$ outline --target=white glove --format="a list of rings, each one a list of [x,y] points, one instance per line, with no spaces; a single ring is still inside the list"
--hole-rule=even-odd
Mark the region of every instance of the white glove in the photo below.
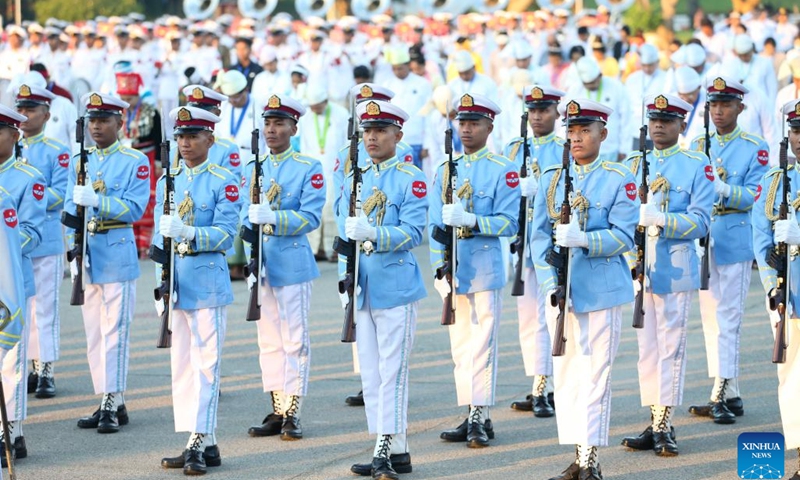
[[[268,203],[262,203],[260,204],[252,204],[249,206],[248,215],[249,220],[252,224],[259,225],[276,225],[276,215]]]
[[[730,196],[731,192],[731,186],[717,177],[715,177],[714,184],[715,193],[718,195],[721,195],[726,198]]]
[[[519,183],[521,190],[521,194],[523,197],[532,198],[537,194],[538,190],[538,182],[533,176],[529,176],[524,178],[520,177],[519,179]]]
[[[800,228],[793,214],[788,219],[776,221],[774,225],[774,239],[775,243],[785,243],[791,245],[800,245]]]
[[[661,227],[665,225],[666,216],[664,212],[659,211],[659,210],[654,203],[650,202],[649,203],[640,205],[640,210],[639,225],[647,227],[652,226],[657,226]]]
[[[182,237],[185,239],[190,241],[194,239],[196,231],[194,227],[185,225],[179,217],[175,215],[162,215],[160,219],[159,228],[159,232],[163,237],[175,238]]]
[[[475,227],[477,218],[475,214],[465,211],[463,205],[459,202],[443,205],[442,210],[442,220],[445,225],[456,227]]]
[[[582,231],[577,221],[577,216],[573,216],[573,221],[566,225],[558,225],[556,231],[556,244],[560,246],[571,248],[584,248],[588,247],[588,238],[586,233]]]
[[[165,310],[165,306],[164,301],[162,298],[161,300],[157,300],[153,303],[155,303],[155,308],[158,316],[160,317],[163,313]]]
[[[445,278],[434,278],[434,286],[440,295],[443,300],[445,299],[447,295],[451,293],[451,289],[449,284]]]
[[[97,207],[99,204],[99,197],[90,184],[82,186],[80,185],[75,185],[73,189],[73,203],[87,207]]]
[[[358,217],[347,217],[345,221],[345,230],[346,236],[352,240],[359,241],[371,240],[372,241],[376,240],[377,236],[377,229],[369,224],[368,219],[362,215]]]

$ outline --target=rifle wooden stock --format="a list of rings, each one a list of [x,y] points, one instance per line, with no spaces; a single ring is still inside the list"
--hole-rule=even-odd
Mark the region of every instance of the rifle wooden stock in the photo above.
[[[263,251],[262,248],[262,232],[261,225],[253,225],[252,229],[248,234],[248,241],[251,245],[251,258],[244,268],[245,274],[248,278],[252,275],[256,278],[250,288],[248,304],[246,312],[246,321],[256,321],[261,319],[261,300],[260,296],[261,280],[261,268]],[[261,195],[263,188],[263,172],[261,163],[259,160],[259,129],[254,129],[251,133],[251,151],[253,152],[255,161],[254,167],[255,177],[255,183],[252,190],[251,203],[256,205],[261,203]],[[246,227],[242,227],[242,237],[244,239]]]
[[[524,296],[524,274],[525,251],[527,240],[527,220],[530,201],[528,198],[523,196],[520,200],[519,213],[518,217],[519,227],[517,238],[511,246],[512,254],[517,254],[517,258],[511,292],[511,296]],[[523,160],[520,172],[520,178],[528,178],[528,163],[530,155],[530,149],[528,143],[528,131],[527,127],[528,121],[528,116],[527,109],[524,108],[521,118],[520,131],[523,138]]]
[[[566,338],[564,334],[566,318],[569,306],[571,275],[570,265],[571,261],[571,249],[564,247],[559,247],[558,253],[551,249],[547,259],[548,263],[556,267],[557,273],[557,290],[551,297],[551,305],[559,308],[555,329],[552,351],[552,356],[561,356],[565,355]],[[571,221],[571,194],[573,189],[570,171],[570,158],[569,160],[571,142],[568,138],[564,145],[562,156],[562,172],[564,176],[564,195],[560,215],[560,225],[568,225]],[[567,120],[566,128],[567,136],[569,133],[569,123]]]
[[[74,230],[75,247],[70,251],[72,253],[71,258],[67,257],[70,262],[75,261],[77,268],[77,274],[73,280],[72,289],[70,297],[70,305],[74,305],[79,306],[84,304],[84,259],[86,251],[87,230],[86,207],[77,204],[76,209],[76,215],[72,216],[66,212],[62,212],[62,223],[73,219],[72,227]],[[82,186],[86,186],[86,172],[88,161],[88,156],[85,147],[85,118],[81,117],[77,119],[76,132],[76,140],[80,145],[79,166],[76,179],[76,184]]]
[[[355,304],[357,300],[360,252],[359,242],[342,239],[338,239],[341,247],[349,253],[347,257],[345,279],[339,282],[339,292],[348,296],[348,302],[345,308],[345,315],[342,329],[341,342],[346,343],[354,343],[356,336],[356,308]],[[349,152],[349,159],[353,176],[349,202],[349,208],[348,213],[349,217],[358,217],[361,213],[361,197],[362,177],[358,159],[358,132],[355,122],[355,112],[353,107],[349,121],[348,130],[350,143]]]
[[[774,295],[769,298],[770,308],[779,314],[779,320],[776,325],[776,329],[773,347],[772,362],[778,364],[786,362],[787,341],[786,336],[786,323],[789,307],[791,292],[791,257],[788,244],[779,242],[774,251],[774,262],[766,261],[777,270],[777,287]],[[787,154],[788,146],[788,138],[784,137],[780,145],[779,164],[782,170],[782,199],[779,209],[778,220],[785,220],[789,218],[790,183],[788,158]]]
[[[456,320],[455,283],[457,267],[457,253],[458,229],[447,225],[444,230],[437,227],[433,232],[437,235],[438,241],[445,246],[443,256],[443,265],[436,273],[438,279],[444,278],[450,288],[443,301],[443,307],[440,324],[446,326],[455,324]],[[453,158],[452,141],[453,130],[448,128],[445,133],[445,151],[448,156],[447,168],[449,175],[449,181],[445,189],[445,202],[452,205],[456,200],[455,193],[457,189],[457,167]]]
[[[643,328],[645,315],[644,304],[644,294],[646,282],[647,242],[647,228],[638,224],[636,237],[637,251],[637,263],[633,273],[634,280],[639,282],[640,287],[636,295],[634,305],[632,327],[638,329]],[[645,124],[640,128],[639,147],[642,157],[640,168],[642,177],[638,191],[641,204],[645,205],[648,203],[649,187],[648,183],[649,179],[649,165],[647,161],[646,151],[647,124]]]

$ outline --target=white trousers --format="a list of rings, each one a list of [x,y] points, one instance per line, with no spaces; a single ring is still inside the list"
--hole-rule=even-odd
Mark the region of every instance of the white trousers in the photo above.
[[[639,353],[638,370],[641,402],[642,406],[677,406],[682,404],[686,363],[686,348],[688,316],[693,294],[693,291],[666,294],[662,295],[654,294],[649,290],[644,293],[645,320],[643,328],[636,329]]]
[[[448,327],[450,339],[452,357],[455,364],[454,371],[458,405],[492,406],[495,402],[495,392],[497,368],[497,338],[501,307],[501,289],[455,296],[456,306],[456,317],[455,324]]]
[[[21,421],[27,419],[27,378],[28,374],[27,353],[30,331],[30,313],[32,309],[32,297],[28,297],[24,313],[25,321],[19,342],[11,349],[7,351],[2,360],[2,379],[6,404],[6,408],[9,421]]]
[[[124,392],[126,388],[129,358],[130,327],[134,313],[136,290],[135,281],[117,283],[101,284],[85,284],[85,302],[81,308],[87,340],[87,356],[95,394]]]
[[[36,359],[42,362],[55,362],[59,357],[60,320],[59,305],[59,292],[64,274],[64,254],[32,258],[36,289],[36,293],[31,302],[31,329],[29,341],[28,359]]]
[[[778,388],[778,396],[786,450],[800,448],[800,411],[797,407],[800,400],[800,318],[790,318],[786,324],[787,347],[785,363],[776,364],[779,383]],[[779,319],[777,312],[767,309],[774,338],[776,332],[775,326]]]
[[[564,333],[567,340],[563,356],[553,358],[554,399],[557,405],[556,416],[559,440],[559,444],[576,444],[594,446],[607,446],[610,420],[611,394],[611,370],[620,341],[621,317],[622,307],[614,307],[609,309],[577,314],[570,310],[566,317]],[[555,324],[558,308],[547,307],[548,324],[551,332],[555,332]]]
[[[519,337],[526,376],[545,375],[553,375],[550,335],[548,331],[545,309],[546,293],[540,292],[534,269],[525,267],[524,272],[524,296],[516,297],[518,310],[519,328]]]
[[[743,313],[752,273],[752,260],[729,265],[716,265],[712,250],[710,258],[710,271],[709,290],[699,292],[699,298],[709,377],[731,379],[739,376],[739,346]]]
[[[387,309],[373,309],[366,303],[357,313],[356,335],[358,344],[358,353],[361,369],[362,386],[369,433],[381,435],[396,434],[403,434],[407,431],[409,358],[412,350],[416,325],[418,302]]]
[[[214,433],[216,426],[220,379],[220,365],[226,329],[227,305],[218,307],[193,310],[173,310],[172,327],[172,345],[170,352],[172,379],[173,411],[176,432],[184,432],[210,434]]]
[[[312,281],[281,287],[271,287],[265,275],[261,293],[261,318],[256,324],[258,333],[259,359],[262,375],[263,388],[265,392],[282,391],[287,395],[305,396],[307,393],[311,355],[308,322]]]

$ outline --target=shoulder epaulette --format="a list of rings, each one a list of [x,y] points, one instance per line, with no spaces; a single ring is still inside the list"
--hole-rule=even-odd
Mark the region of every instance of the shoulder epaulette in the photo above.
[[[625,160],[623,161],[626,162],[632,160],[635,158],[640,157],[642,156],[642,152],[638,150],[635,151],[630,153],[629,153]],[[646,153],[650,153],[649,149]]]
[[[556,163],[558,164],[553,164],[544,169],[541,173],[542,175],[549,172],[557,170],[559,170],[563,167],[561,163]]]
[[[511,139],[506,146],[506,149],[510,146],[515,144],[522,143],[523,139],[524,141],[523,137],[515,137]]]
[[[18,161],[14,163],[14,168],[27,174],[32,177],[37,175],[41,175],[41,172],[36,168],[29,164]]]
[[[566,140],[558,136],[556,136],[555,138],[554,136],[553,142],[559,145],[559,146],[563,146],[566,142]]]
[[[708,159],[705,154],[706,153],[685,149],[681,149],[681,152],[686,156],[693,159],[701,161],[708,161]]]
[[[42,143],[48,146],[49,147],[60,150],[63,149],[67,149],[66,145],[63,144],[57,140],[49,137],[44,137],[42,141]]]
[[[215,143],[217,143],[225,147],[229,147],[233,145],[233,141],[223,138],[215,138]]]
[[[764,139],[760,136],[742,131],[740,134],[740,137],[745,140],[750,142],[756,145],[759,145],[765,143]]]
[[[231,171],[224,167],[220,166],[216,164],[210,164],[208,168],[208,172],[222,179],[226,178],[225,173],[229,176],[233,175]]]
[[[411,149],[410,145],[405,142],[401,141],[397,144],[397,149],[401,148],[401,147],[405,149]]]
[[[399,171],[412,176],[416,174],[420,170],[412,164],[407,163],[403,162],[398,162],[395,168]]]
[[[776,174],[777,173],[782,173],[782,169],[778,166],[775,166],[769,169],[769,171],[765,174],[765,178],[768,177],[770,177]]]
[[[298,152],[296,152],[292,154],[292,159],[297,162],[302,164],[309,165],[311,164],[311,160],[316,160],[312,157],[308,156],[302,154]]]
[[[631,174],[630,169],[624,165],[617,162],[604,161],[601,165],[605,170],[612,171],[624,177],[629,174]]]
[[[504,156],[492,153],[489,153],[486,158],[491,161],[498,164],[498,165],[505,166],[509,164],[510,160]]]
[[[139,159],[143,157],[147,158],[146,157],[146,155],[145,155],[139,151],[125,146],[121,146],[119,150],[119,152],[125,155],[135,158]]]

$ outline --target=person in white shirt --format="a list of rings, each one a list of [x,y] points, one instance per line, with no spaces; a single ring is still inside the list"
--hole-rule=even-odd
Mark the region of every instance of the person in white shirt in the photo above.
[[[675,92],[683,100],[692,105],[692,110],[687,113],[685,121],[686,127],[679,137],[679,144],[681,148],[688,149],[691,145],[691,141],[704,133],[705,89],[700,75],[692,68],[688,66],[683,66],[675,69]]]
[[[607,121],[608,136],[602,143],[600,149],[600,159],[606,161],[620,161],[626,159],[630,146],[631,130],[638,130],[638,125],[629,121],[630,110],[627,104],[631,101],[625,87],[618,80],[603,76],[597,63],[593,58],[582,57],[575,64],[581,83],[572,85],[567,96],[571,98],[585,98],[603,104],[613,110]]]
[[[550,79],[547,74],[538,64],[538,61],[533,63],[534,51],[528,42],[519,40],[509,44],[510,53],[514,60],[515,64],[507,73],[501,85],[509,86],[509,81],[514,72],[521,70],[525,70],[531,73],[531,81],[527,84],[550,85]]]
[[[498,87],[490,77],[477,73],[475,66],[475,62],[469,51],[461,50],[453,54],[452,59],[453,65],[459,76],[449,82],[448,84],[452,91],[455,98],[459,98],[466,93],[473,93],[485,96],[496,103],[499,101],[498,94]]]
[[[751,37],[746,34],[739,34],[734,39],[733,48],[736,58],[732,58],[722,63],[720,72],[727,74],[740,81],[751,90],[759,90],[765,94],[770,112],[774,110],[774,103],[777,93],[777,78],[771,61],[755,54],[755,46]]]
[[[659,56],[657,48],[650,44],[645,43],[639,47],[639,54],[641,69],[630,74],[625,81],[625,88],[629,97],[629,117],[633,124],[640,125],[645,124],[643,104],[643,99],[652,94],[663,92],[666,78],[665,72],[659,68]],[[631,151],[639,149],[639,139],[638,130],[630,129],[629,134],[631,139],[628,144]],[[652,141],[648,139],[648,148],[652,147]]]
[[[272,45],[265,45],[261,50],[259,54],[259,63],[264,70],[257,75],[253,81],[252,90],[251,92],[257,104],[266,104],[269,97],[274,94],[279,95],[287,95],[291,93],[291,80],[287,72],[279,70],[278,65],[277,51]]]
[[[309,109],[306,115],[301,116],[298,122],[299,151],[321,160],[326,189],[326,200],[322,210],[322,219],[320,227],[307,234],[308,240],[315,257],[336,261],[332,249],[334,239],[337,235],[336,219],[333,210],[334,198],[336,194],[333,177],[337,154],[346,145],[349,113],[344,107],[329,101],[327,85],[315,83],[310,84],[307,94]]]
[[[236,69],[218,73],[215,89],[228,96],[228,101],[223,103],[220,114],[220,120],[215,129],[215,133],[222,138],[229,139],[239,147],[241,158],[248,159],[252,157],[251,148],[251,133],[255,124],[257,127],[263,105],[257,104],[247,90],[247,78]],[[264,152],[264,144],[262,136],[259,151]]]
[[[15,25],[11,25],[6,29],[7,37],[7,43],[6,47],[0,51],[0,103],[10,107],[14,105],[15,93],[8,90],[9,85],[14,78],[28,71],[30,63],[30,56],[28,50],[24,45],[27,35],[26,31],[20,27]]]
[[[777,50],[780,52],[786,52],[792,48],[794,40],[798,37],[799,30],[797,25],[788,21],[787,9],[783,7],[778,9],[777,22],[775,27],[774,38],[776,41]]]
[[[412,147],[413,164],[421,169],[422,165],[424,132],[424,117],[419,113],[431,98],[433,90],[431,84],[425,79],[411,72],[409,63],[410,57],[408,49],[404,47],[397,47],[385,50],[385,59],[392,67],[392,76],[382,85],[396,93],[393,102],[410,116],[405,122],[403,128],[403,141]]]

